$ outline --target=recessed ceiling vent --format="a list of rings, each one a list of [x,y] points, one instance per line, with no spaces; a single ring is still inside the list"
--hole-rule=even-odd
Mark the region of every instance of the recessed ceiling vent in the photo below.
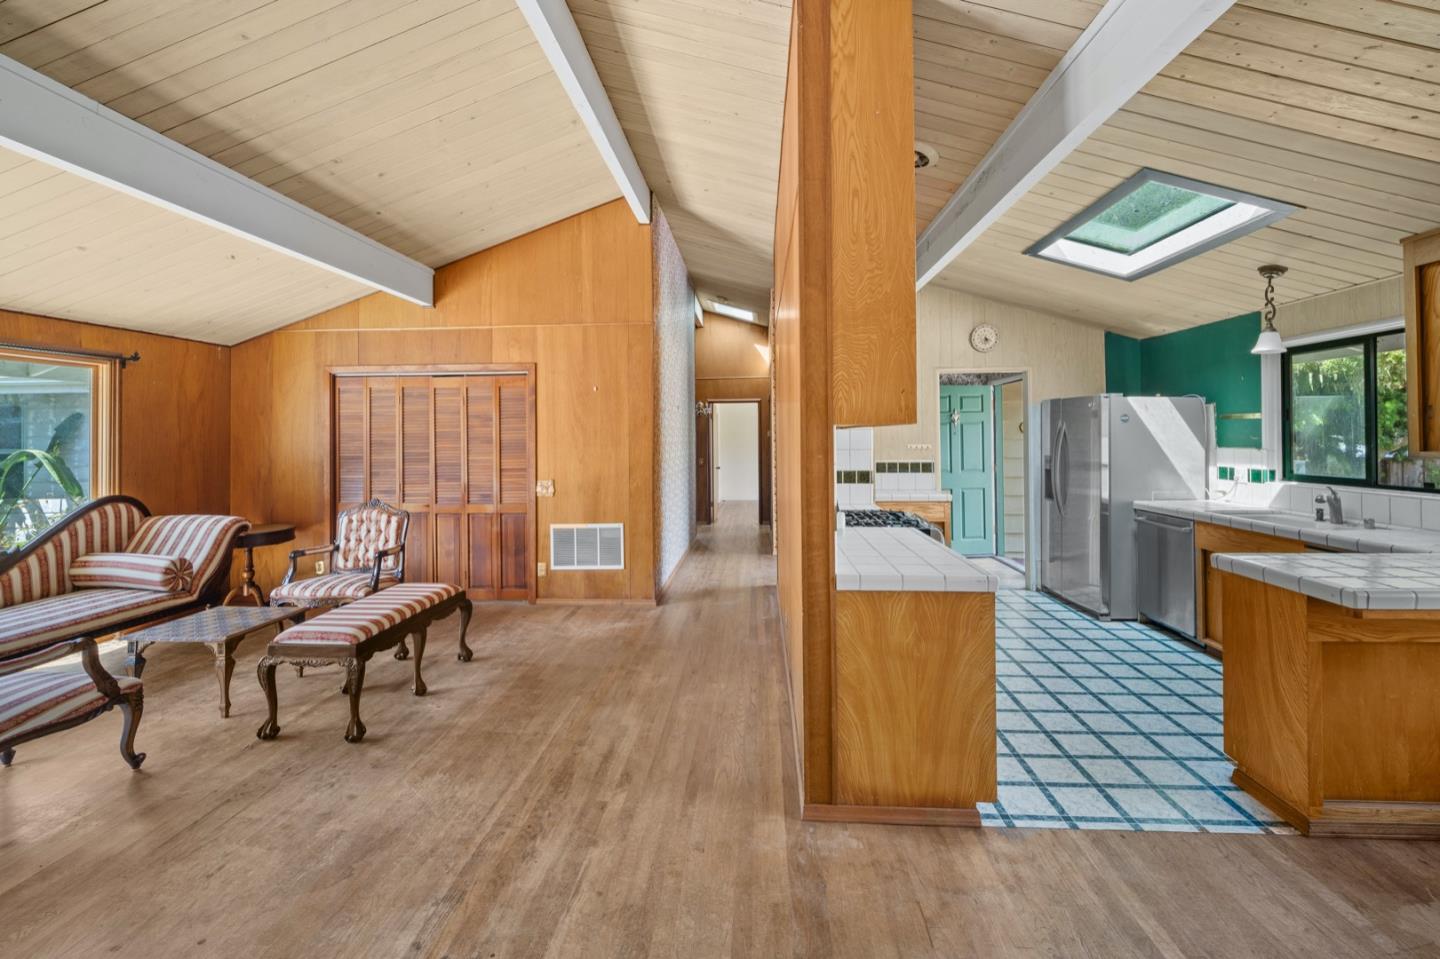
[[[623,524],[556,524],[551,526],[551,569],[557,571],[602,570],[624,569],[624,539]]]

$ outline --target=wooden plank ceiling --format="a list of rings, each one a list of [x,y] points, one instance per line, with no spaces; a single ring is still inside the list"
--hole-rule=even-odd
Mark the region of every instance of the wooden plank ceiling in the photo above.
[[[1291,270],[1276,286],[1282,304],[1392,277],[1400,272],[1399,238],[1440,225],[1440,4],[1430,0],[1242,0],[956,260],[936,283],[1060,313],[1082,321],[1147,335],[1255,311],[1263,288],[1255,267],[1277,261]],[[1144,166],[1278,199],[1306,208],[1273,226],[1132,284],[1021,255],[1024,249]],[[997,56],[1018,71],[1043,65],[1042,54],[1069,43],[1057,25],[1004,48]],[[1015,103],[996,93],[979,95],[989,105]],[[917,12],[934,12],[931,0],[917,0]],[[943,197],[927,189],[925,195],[937,208]],[[928,221],[923,199],[918,225]],[[941,104],[961,102],[958,91]]]
[[[0,52],[400,252],[435,267],[609,200],[619,193],[513,0],[9,0],[0,4]],[[0,157],[0,306],[231,344],[362,295],[368,289],[11,153]]]
[[[570,0],[570,7],[635,154],[675,234],[697,289],[764,311],[768,306],[780,136],[783,112],[791,3],[787,0]]]

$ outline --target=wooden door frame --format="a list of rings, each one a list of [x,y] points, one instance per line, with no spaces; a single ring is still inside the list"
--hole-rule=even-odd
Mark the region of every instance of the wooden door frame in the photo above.
[[[531,567],[528,571],[527,604],[536,605],[539,579],[534,563],[538,562],[538,511],[536,491],[536,474],[538,466],[537,363],[502,363],[355,365],[327,366],[326,373],[329,389],[329,431],[324,477],[329,508],[327,526],[332,543],[336,534],[335,523],[337,505],[334,473],[335,441],[338,434],[338,410],[336,402],[336,381],[342,377],[423,376],[485,376],[524,375],[526,379],[526,398],[531,456],[528,467],[527,512],[526,534],[530,551]]]
[[[716,405],[754,405],[756,409],[757,427],[757,525],[766,525],[766,508],[770,493],[767,483],[767,471],[769,463],[768,425],[765,421],[766,406],[765,401],[759,398],[734,397],[704,401],[713,408]],[[718,502],[718,485],[714,480],[713,472],[718,466],[718,458],[715,452],[717,437],[712,411],[711,436],[711,509],[713,522]],[[770,523],[773,529],[773,506],[770,511]]]

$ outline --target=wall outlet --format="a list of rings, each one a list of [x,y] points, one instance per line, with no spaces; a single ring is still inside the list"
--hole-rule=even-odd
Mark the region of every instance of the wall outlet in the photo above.
[[[536,484],[536,495],[540,497],[553,497],[555,492],[554,484],[554,480],[539,480]]]
[[[546,564],[540,561],[537,565],[537,578],[546,576]]]
[[[326,564],[324,560],[315,562],[315,571],[316,575],[323,575],[325,572]]]

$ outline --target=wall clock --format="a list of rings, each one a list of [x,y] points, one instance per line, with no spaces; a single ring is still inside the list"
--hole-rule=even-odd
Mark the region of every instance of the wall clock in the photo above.
[[[969,336],[971,347],[978,352],[985,353],[991,351],[998,343],[998,332],[991,324],[981,324],[972,329]]]

